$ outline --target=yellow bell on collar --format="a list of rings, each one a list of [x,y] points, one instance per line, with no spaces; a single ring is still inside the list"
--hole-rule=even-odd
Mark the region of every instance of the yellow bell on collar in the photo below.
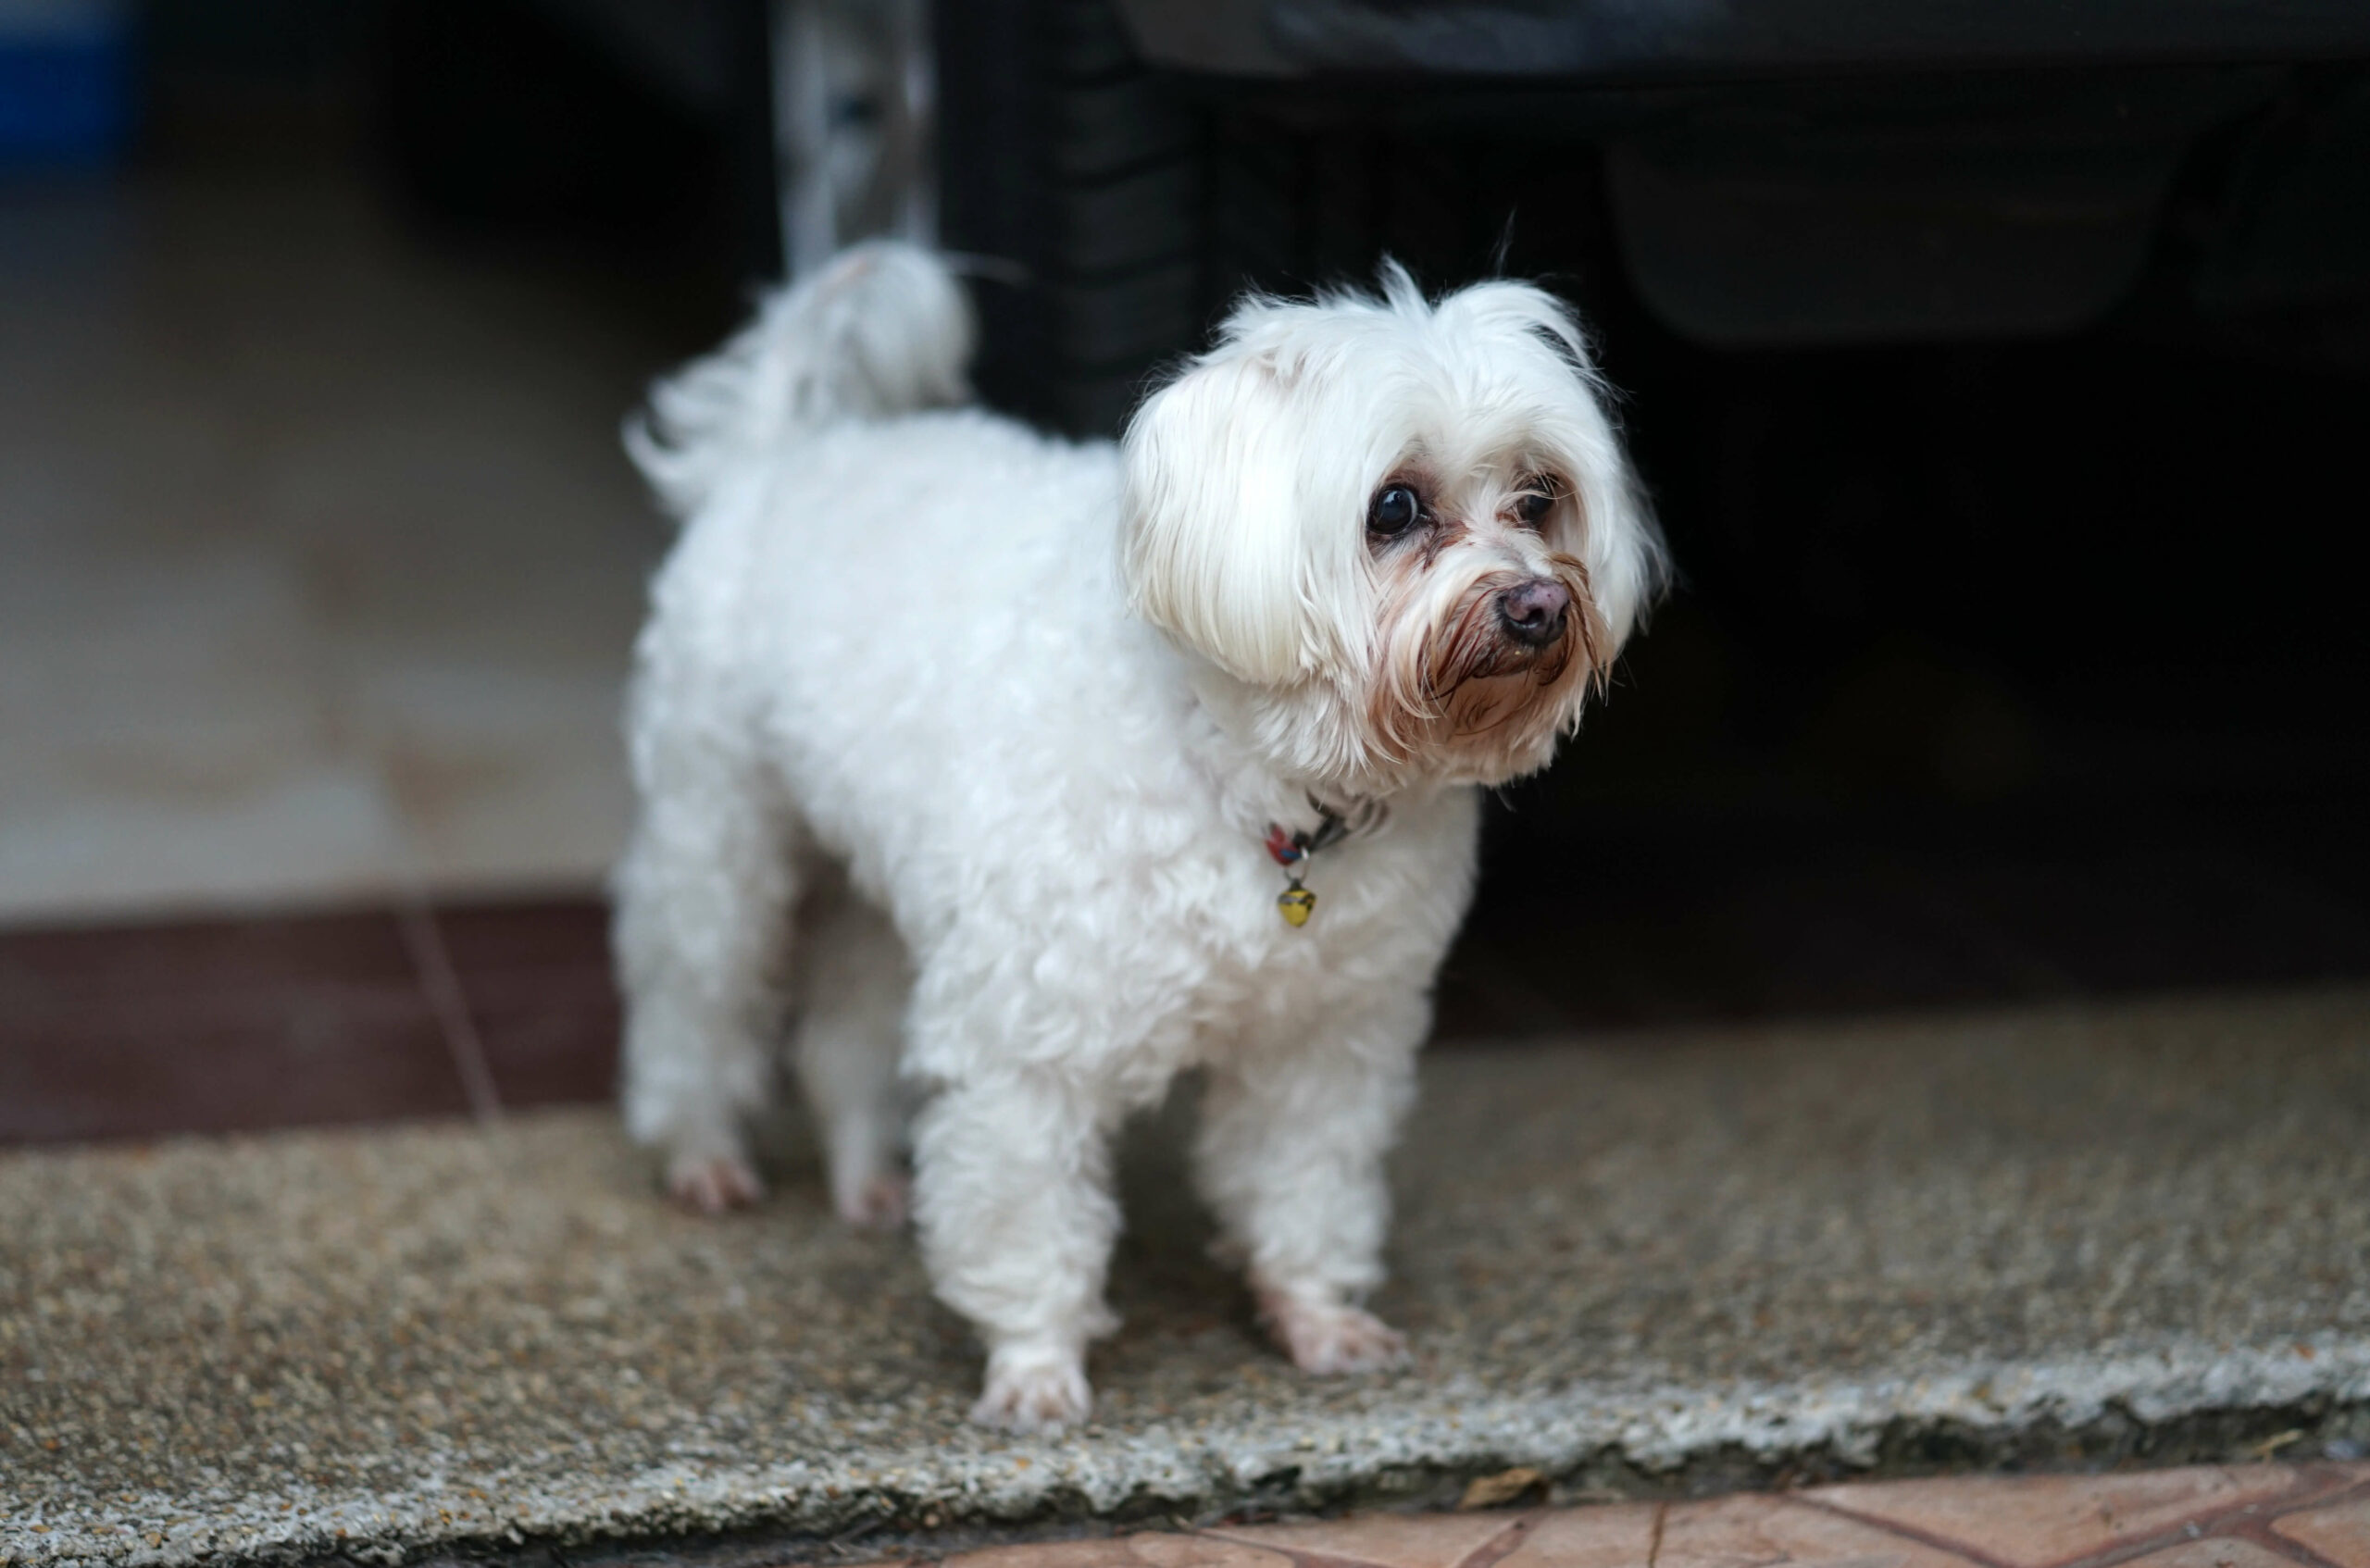
[[[1294,831],[1274,823],[1269,824],[1264,844],[1268,854],[1282,870],[1289,886],[1277,899],[1278,911],[1286,923],[1295,928],[1305,927],[1314,913],[1317,896],[1303,885],[1303,876],[1316,855],[1352,834],[1378,826],[1386,813],[1380,803],[1369,799],[1353,803],[1346,813],[1327,806],[1312,794],[1308,803],[1319,816],[1316,829]]]

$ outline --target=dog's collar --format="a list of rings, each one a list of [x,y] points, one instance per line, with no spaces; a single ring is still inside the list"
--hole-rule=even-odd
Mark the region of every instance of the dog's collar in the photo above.
[[[1316,895],[1303,884],[1305,872],[1314,856],[1352,836],[1378,827],[1388,813],[1380,801],[1363,797],[1340,809],[1328,804],[1312,793],[1305,797],[1319,819],[1314,830],[1291,829],[1270,822],[1263,845],[1282,870],[1288,886],[1277,898],[1278,912],[1289,926],[1304,927],[1316,908]]]

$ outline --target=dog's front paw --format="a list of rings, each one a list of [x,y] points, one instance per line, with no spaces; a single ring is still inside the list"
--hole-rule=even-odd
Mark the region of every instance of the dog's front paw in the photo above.
[[[679,1203],[698,1213],[713,1215],[756,1202],[763,1195],[763,1187],[755,1170],[744,1159],[732,1155],[685,1154],[670,1160],[667,1176],[669,1191]]]
[[[1402,1364],[1408,1358],[1404,1338],[1370,1313],[1348,1304],[1312,1300],[1278,1291],[1260,1292],[1260,1316],[1274,1339],[1302,1371],[1323,1376],[1373,1371]]]
[[[970,1420],[979,1425],[1021,1435],[1051,1433],[1083,1421],[1091,1411],[1091,1394],[1081,1363],[1076,1356],[1038,1355],[1007,1357],[992,1355],[983,1393],[970,1412]]]

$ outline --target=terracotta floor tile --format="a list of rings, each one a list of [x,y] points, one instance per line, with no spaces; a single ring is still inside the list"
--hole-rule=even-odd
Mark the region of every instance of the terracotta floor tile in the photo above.
[[[1674,1505],[1665,1515],[1653,1562],[1656,1568],[1757,1568],[1764,1564],[1784,1563],[1811,1568],[1969,1568],[1969,1560],[1873,1524],[1848,1518],[1788,1499],[1761,1494],[1749,1494],[1703,1502]]]
[[[2212,1537],[2181,1543],[2121,1563],[2117,1568],[2293,1568],[2292,1562],[2249,1540],[2228,1537]]]
[[[1590,1506],[1557,1510],[1540,1517],[1514,1549],[1499,1561],[1496,1568],[1635,1568],[1647,1561],[1653,1547],[1654,1522],[1662,1505],[1641,1503]]]
[[[1822,1488],[1807,1495],[1819,1502],[1863,1517],[1897,1524],[1982,1551],[1993,1559],[2021,1565],[2057,1562],[2282,1493],[2295,1484],[2295,1472],[2284,1465],[2231,1467],[2203,1466],[2133,1475],[1968,1478],[1852,1485]]]
[[[2341,1568],[2370,1568],[2370,1496],[2358,1496],[2351,1500],[2283,1516],[2271,1526],[2276,1535],[2302,1546]]]
[[[942,1568],[1289,1568],[1290,1560],[1278,1552],[1205,1535],[1150,1531],[1104,1538],[1043,1543],[1024,1543],[961,1554],[947,1560]]]
[[[1503,1512],[1478,1512],[1467,1514],[1379,1513],[1311,1523],[1225,1528],[1212,1533],[1228,1538],[1290,1552],[1308,1553],[1378,1565],[1382,1568],[1452,1568],[1517,1524],[1518,1516]]]

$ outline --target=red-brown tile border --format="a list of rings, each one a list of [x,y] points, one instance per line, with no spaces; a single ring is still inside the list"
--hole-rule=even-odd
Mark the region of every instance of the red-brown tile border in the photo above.
[[[498,1114],[504,1108],[606,1101],[614,1085],[617,1017],[603,902],[588,895],[54,927],[0,927],[0,1143],[110,1139]]]
[[[405,900],[393,913],[397,928],[413,964],[416,980],[425,1003],[437,1025],[473,1117],[483,1124],[499,1120],[503,1109],[475,1019],[433,909],[422,897]]]
[[[605,1101],[614,1094],[620,1011],[608,961],[608,912],[605,902],[588,898],[453,905],[437,909],[437,924],[466,998],[497,1094],[505,1108]]]

